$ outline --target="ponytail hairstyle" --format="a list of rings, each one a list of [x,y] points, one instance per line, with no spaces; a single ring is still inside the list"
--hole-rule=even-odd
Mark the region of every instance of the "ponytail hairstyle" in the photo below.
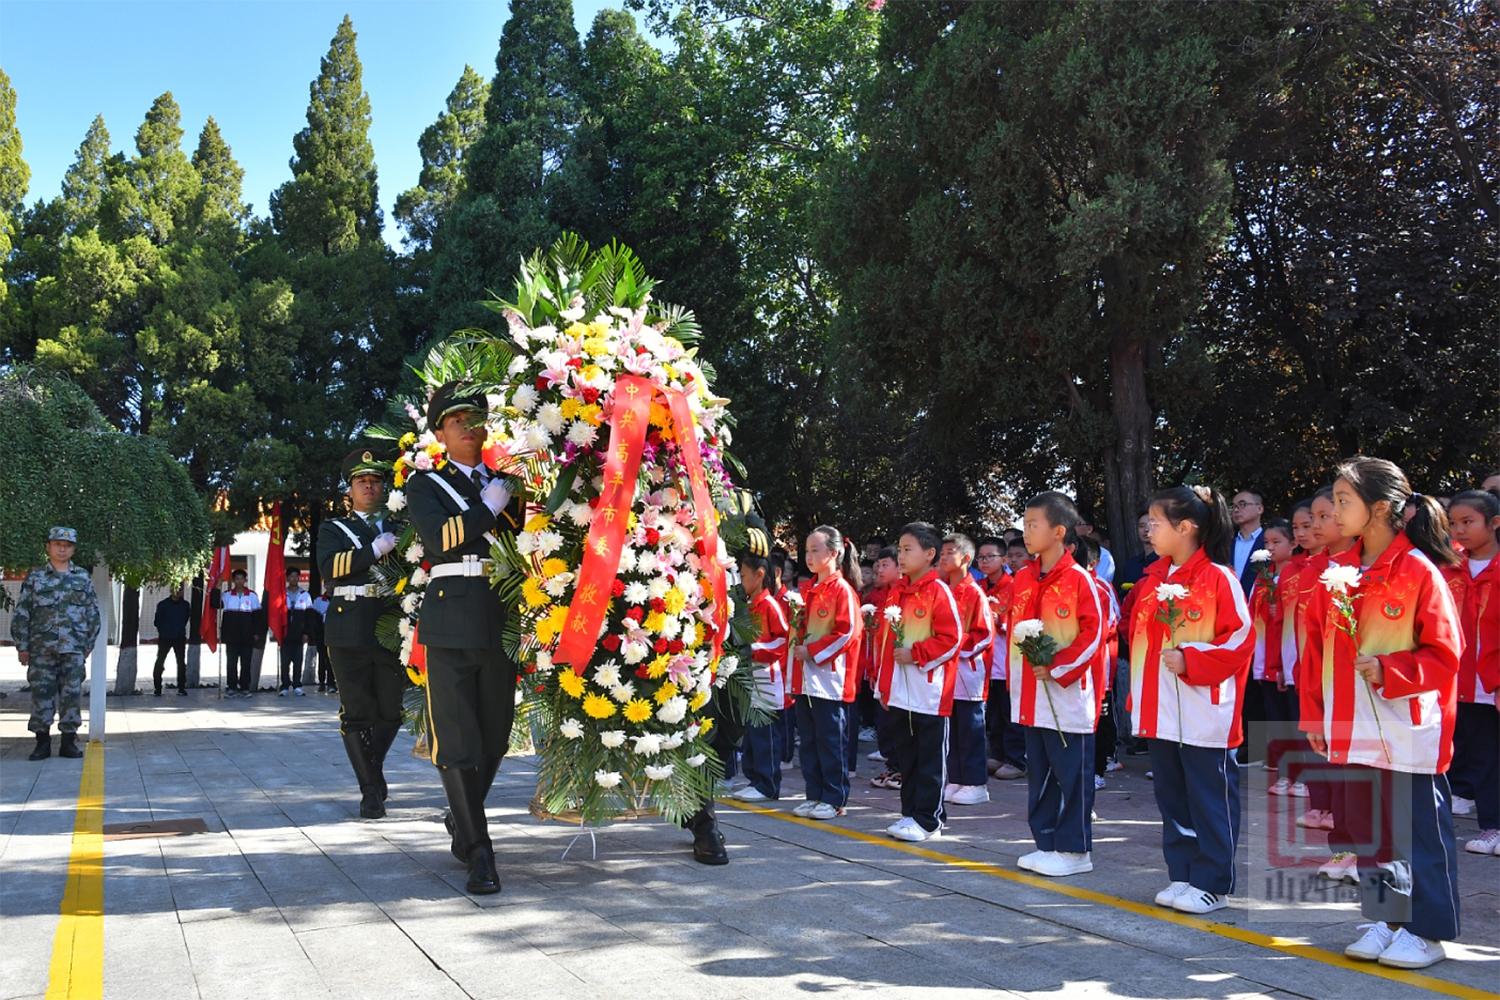
[[[767,557],[745,550],[739,557],[743,578],[745,570],[759,571],[763,574],[761,583],[762,589],[773,594],[775,593],[775,574],[771,560]]]
[[[815,528],[812,533],[822,535],[829,549],[837,553],[837,568],[845,580],[857,591],[863,586],[859,563],[859,555],[856,551],[853,542],[848,539],[836,528],[824,525]]]
[[[1071,498],[1058,491],[1046,491],[1033,497],[1026,502],[1024,510],[1037,509],[1043,512],[1050,527],[1056,528],[1060,526],[1066,528],[1063,543],[1064,549],[1073,550],[1079,539],[1077,527],[1083,521]]]
[[[1091,569],[1097,564],[1101,547],[1095,539],[1089,536],[1079,536],[1074,544],[1073,553],[1075,561],[1085,569]]]
[[[1454,506],[1465,506],[1479,513],[1487,524],[1496,517],[1500,517],[1500,491],[1493,489],[1487,490],[1472,490],[1461,492],[1450,499],[1450,512]],[[1500,528],[1495,533],[1497,542],[1500,542]]]
[[[1175,527],[1188,520],[1197,526],[1197,540],[1212,563],[1233,566],[1233,541],[1234,529],[1227,502],[1221,493],[1208,487],[1196,485],[1170,488],[1157,491],[1152,498],[1152,506],[1159,506],[1170,523]]]
[[[1415,515],[1405,524],[1404,532],[1412,545],[1440,567],[1456,566],[1461,560],[1451,544],[1447,514],[1435,498],[1414,493],[1403,471],[1391,461],[1364,456],[1357,456],[1340,464],[1335,471],[1336,478],[1346,481],[1372,512],[1376,503],[1383,501],[1388,503],[1387,522],[1393,534],[1403,534],[1404,513],[1408,506],[1415,505]]]

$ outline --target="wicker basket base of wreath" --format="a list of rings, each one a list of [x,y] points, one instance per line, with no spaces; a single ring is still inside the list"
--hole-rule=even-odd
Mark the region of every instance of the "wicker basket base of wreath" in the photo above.
[[[582,813],[576,809],[568,809],[558,812],[547,811],[539,791],[530,801],[528,808],[531,815],[543,822],[550,820],[554,820],[573,825],[583,826]],[[660,810],[653,807],[627,809],[610,817],[610,823],[660,817]]]

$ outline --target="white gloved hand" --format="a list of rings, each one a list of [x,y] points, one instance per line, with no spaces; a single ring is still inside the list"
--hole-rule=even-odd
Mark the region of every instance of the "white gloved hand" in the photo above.
[[[508,503],[512,495],[499,478],[493,478],[484,487],[481,494],[482,500],[494,515],[498,516]]]
[[[396,547],[397,541],[396,536],[389,532],[384,532],[377,537],[372,544],[372,548],[377,558],[382,558]]]

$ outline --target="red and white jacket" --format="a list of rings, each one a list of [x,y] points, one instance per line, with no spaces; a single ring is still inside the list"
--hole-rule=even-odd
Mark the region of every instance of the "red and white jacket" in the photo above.
[[[966,573],[957,585],[950,585],[957,607],[960,628],[965,636],[958,656],[954,694],[954,699],[966,701],[984,701],[987,695],[989,675],[989,654],[994,638],[994,627],[989,598],[972,576]]]
[[[1282,612],[1283,606],[1279,584],[1285,573],[1285,565],[1273,579],[1273,585],[1268,587],[1263,577],[1257,575],[1248,603],[1255,630],[1255,642],[1251,676],[1254,680],[1274,683],[1281,679]],[[1289,677],[1287,683],[1294,684],[1294,679]]]
[[[994,636],[987,658],[990,664],[989,679],[1003,681],[1007,680],[1007,668],[1008,644],[1006,626],[1014,579],[1009,573],[1003,573],[997,582],[991,582],[987,577],[977,583],[987,596],[994,629]]]
[[[1230,748],[1242,743],[1241,704],[1254,650],[1254,629],[1241,584],[1230,567],[1212,562],[1200,548],[1179,567],[1169,566],[1159,577],[1140,582],[1131,641],[1131,717],[1137,736],[1180,742],[1201,747]],[[1162,606],[1155,589],[1163,582],[1186,586],[1189,595],[1176,603],[1182,614],[1172,636],[1157,615]],[[1180,677],[1160,667],[1160,653],[1169,647],[1183,652],[1186,669]]]
[[[1107,611],[1093,577],[1066,552],[1047,574],[1041,575],[1038,561],[1029,562],[1015,575],[1007,624],[1009,685],[1012,723],[1072,733],[1094,733],[1102,698],[1097,694],[1103,683],[1103,670],[1099,654],[1107,624]],[[1038,618],[1057,647],[1048,681],[1039,681],[1022,654],[1014,636],[1017,623]]]
[[[1301,576],[1309,557],[1304,553],[1294,555],[1282,568],[1277,578],[1276,596],[1278,605],[1279,627],[1278,677],[1289,687],[1300,686],[1299,665],[1305,633],[1300,586]]]
[[[907,667],[895,663],[895,634],[881,608],[876,642],[877,672],[876,690],[882,704],[887,707],[936,716],[951,716],[959,653],[965,641],[957,603],[951,590],[934,568],[913,584],[904,575],[887,593],[885,607],[899,606],[904,640],[903,647],[911,650],[915,662]]]
[[[1458,701],[1495,705],[1497,688],[1500,684],[1500,554],[1474,575],[1466,555],[1464,563],[1445,573],[1463,627],[1464,647],[1458,674]]]
[[[789,631],[787,621],[779,603],[769,592],[763,589],[750,604],[749,610],[760,620],[760,633],[756,641],[751,644],[752,656],[755,666],[755,684],[769,706],[777,709],[789,707],[792,703],[787,690],[786,666],[789,655]]]
[[[1451,592],[1439,569],[1402,534],[1362,573],[1360,584],[1350,592],[1359,645],[1340,627],[1343,617],[1327,588],[1319,584],[1309,605],[1307,662],[1318,672],[1301,689],[1301,730],[1324,735],[1332,763],[1354,763],[1394,771],[1429,774],[1446,772],[1450,764],[1457,697],[1457,677],[1463,649],[1462,625]],[[1356,655],[1377,656],[1384,670],[1383,682],[1377,689],[1353,670]],[[1349,551],[1358,567],[1361,543]]]
[[[1118,636],[1121,617],[1119,605],[1115,597],[1113,586],[1099,578],[1095,570],[1091,568],[1089,573],[1099,593],[1101,609],[1105,614],[1098,657],[1098,669],[1094,675],[1100,680],[1095,689],[1095,720],[1101,715],[1104,696],[1112,685],[1115,672],[1114,667],[1118,654]]]
[[[854,702],[857,689],[862,635],[862,619],[858,594],[837,569],[824,580],[808,582],[800,592],[805,600],[805,616],[800,637],[793,640],[794,645],[806,644],[813,662],[793,661],[791,694],[815,697],[833,701]]]

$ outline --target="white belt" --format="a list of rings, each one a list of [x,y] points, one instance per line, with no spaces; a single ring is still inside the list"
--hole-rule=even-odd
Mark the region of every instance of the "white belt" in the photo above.
[[[433,566],[429,572],[429,578],[434,579],[444,577],[487,577],[496,562],[491,559],[482,559],[473,555],[464,555],[461,562],[442,563]]]
[[[378,586],[372,584],[353,586],[339,586],[334,588],[333,595],[337,598],[353,600],[363,597],[375,597],[379,596]]]

